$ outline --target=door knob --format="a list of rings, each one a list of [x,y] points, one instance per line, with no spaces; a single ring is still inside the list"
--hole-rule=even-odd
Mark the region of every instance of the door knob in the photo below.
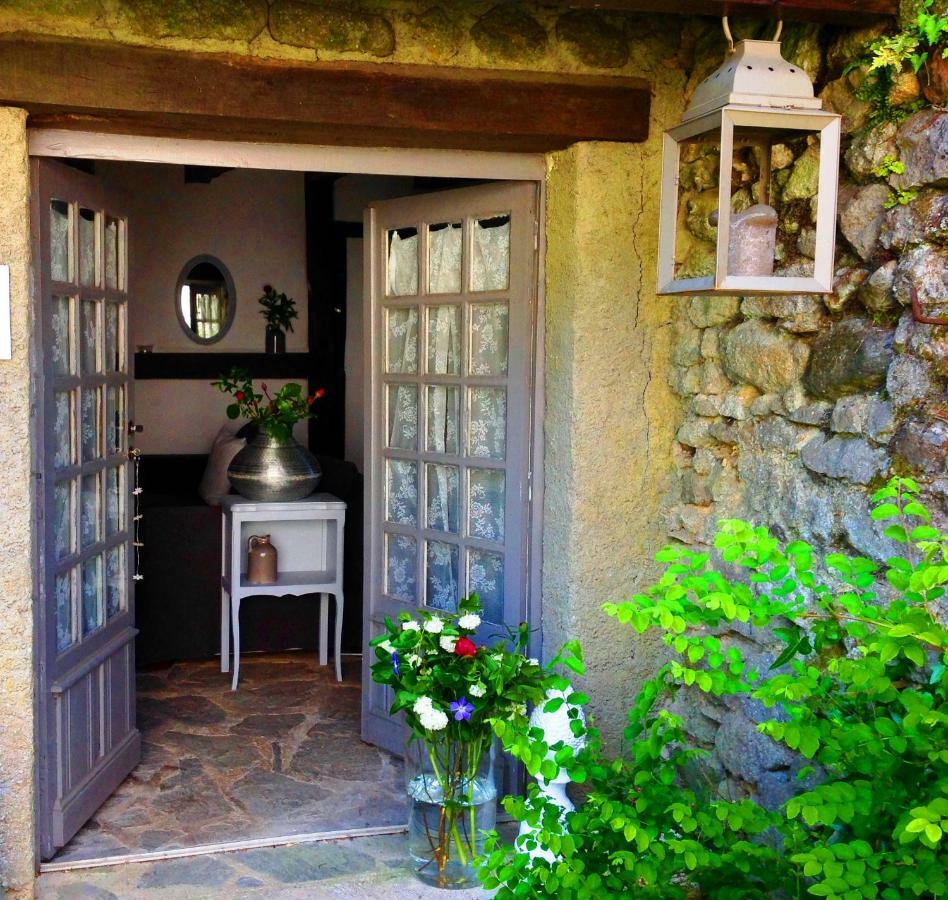
[[[131,434],[139,433],[143,432],[143,426],[132,421],[129,421],[127,426],[128,434],[133,435]]]

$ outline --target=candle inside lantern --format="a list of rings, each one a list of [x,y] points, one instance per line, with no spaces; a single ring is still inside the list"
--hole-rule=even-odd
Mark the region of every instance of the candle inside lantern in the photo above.
[[[730,216],[727,275],[770,277],[773,273],[775,245],[778,219],[776,209],[766,204],[757,204]],[[717,225],[718,214],[716,210],[709,218],[712,225]]]

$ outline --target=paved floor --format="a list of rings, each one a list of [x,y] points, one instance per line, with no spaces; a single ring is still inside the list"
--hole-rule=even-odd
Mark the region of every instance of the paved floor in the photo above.
[[[346,898],[357,900],[431,900],[437,897],[458,900],[488,896],[479,889],[446,892],[425,886],[412,875],[406,859],[406,836],[395,835],[225,853],[152,863],[133,863],[106,868],[41,875],[37,887],[37,900],[112,900],[132,898],[151,900],[207,900],[211,898],[273,898],[279,900]]]
[[[401,761],[358,740],[361,694],[359,659],[344,661],[344,682],[336,683],[331,667],[320,668],[311,653],[243,657],[239,690],[231,693],[229,676],[221,673],[216,661],[180,663],[138,676],[138,718],[143,737],[143,761],[55,860],[61,862],[230,841],[374,826],[402,825],[408,820]],[[231,884],[231,866],[213,857],[164,864],[161,873],[218,872],[221,887]],[[317,866],[331,871],[334,850],[327,846],[317,851],[284,850],[285,858],[327,858]],[[252,878],[253,864],[233,868],[234,878]],[[129,870],[128,878],[147,878],[140,869]],[[190,898],[212,894],[182,893]]]

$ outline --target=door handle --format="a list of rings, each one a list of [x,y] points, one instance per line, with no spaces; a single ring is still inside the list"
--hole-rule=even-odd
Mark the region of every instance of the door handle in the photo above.
[[[143,426],[132,421],[129,421],[127,427],[128,434],[131,435],[143,432]]]

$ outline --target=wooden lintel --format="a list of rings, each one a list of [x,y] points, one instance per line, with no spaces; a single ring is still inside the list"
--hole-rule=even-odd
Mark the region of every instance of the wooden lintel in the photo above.
[[[173,135],[330,144],[543,152],[586,140],[636,142],[648,135],[650,88],[644,79],[367,63],[301,63],[134,47],[106,42],[83,42],[11,33],[0,38],[0,103],[27,108],[35,125]]]
[[[732,16],[743,15],[761,16],[776,19],[831,22],[857,27],[869,20],[887,16],[897,16],[899,0],[569,0],[573,8],[596,9],[631,12],[648,12],[684,15]]]

